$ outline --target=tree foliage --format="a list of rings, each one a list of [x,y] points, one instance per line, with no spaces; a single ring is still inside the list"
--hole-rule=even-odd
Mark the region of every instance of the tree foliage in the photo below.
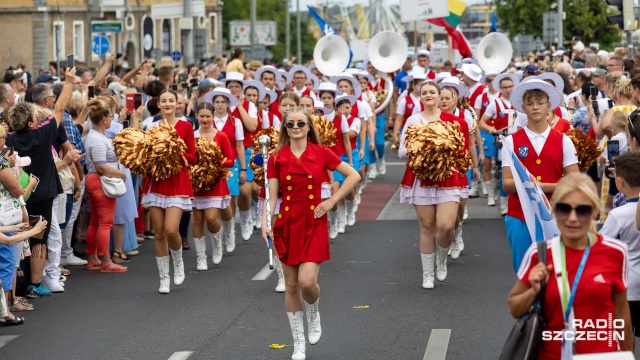
[[[579,36],[587,46],[590,42],[598,42],[601,48],[611,49],[615,42],[620,40],[621,33],[619,29],[606,21],[609,7],[604,0],[558,0],[563,2],[566,17],[564,21],[563,42],[567,43],[574,36]],[[558,10],[549,8],[552,1],[546,0],[496,0],[497,14],[503,28],[507,29],[511,38],[519,34],[527,34],[542,37],[543,32],[542,27],[543,13]]]
[[[267,48],[273,53],[273,60],[280,61],[285,57],[286,46],[285,45],[286,30],[285,26],[286,22],[286,7],[287,1],[283,0],[258,0],[256,3],[256,16],[257,20],[271,20],[277,22],[278,44]],[[249,1],[245,0],[225,0],[223,8],[223,36],[228,45],[229,33],[229,22],[236,20],[250,20],[250,12]],[[301,33],[302,61],[306,62],[312,59],[313,51],[317,39],[308,31],[309,25],[308,21],[303,20],[301,23]],[[296,13],[292,11],[290,14],[290,44],[291,56],[297,55],[297,48]],[[226,49],[230,49],[229,44]]]

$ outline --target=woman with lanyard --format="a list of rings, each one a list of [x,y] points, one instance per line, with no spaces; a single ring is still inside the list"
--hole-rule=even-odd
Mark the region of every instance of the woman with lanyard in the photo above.
[[[447,274],[447,255],[454,238],[454,230],[458,212],[460,200],[464,191],[468,188],[463,181],[463,175],[456,171],[442,182],[436,182],[429,180],[419,180],[407,165],[401,184],[400,202],[414,205],[418,218],[420,229],[420,249],[423,272],[422,288],[429,289],[434,288],[434,264],[436,264],[438,281],[445,281]],[[426,125],[430,122],[441,121],[459,124],[461,132],[465,140],[465,150],[469,149],[469,129],[465,121],[453,115],[440,110],[439,105],[441,93],[438,84],[428,80],[420,86],[420,99],[424,106],[424,111],[416,115],[412,115],[407,121],[403,130],[398,155],[400,159],[408,159],[406,138],[407,130],[412,125]]]
[[[237,105],[229,106],[229,111],[232,116],[240,121],[243,128],[243,150],[238,152],[233,172],[233,176],[228,180],[233,181],[237,181],[238,187],[230,185],[231,197],[232,195],[231,205],[233,216],[230,229],[232,241],[235,249],[235,220],[236,204],[240,212],[241,232],[243,240],[248,241],[253,231],[253,226],[250,219],[251,197],[251,183],[253,180],[253,172],[248,164],[252,151],[253,140],[250,135],[258,128],[257,113],[257,108],[255,103],[245,100],[243,93],[245,82],[242,74],[234,72],[228,72],[225,79],[221,81],[225,83],[226,88],[238,99]]]
[[[194,218],[193,235],[197,256],[197,271],[208,271],[206,252],[206,238],[204,230],[205,222],[208,231],[212,234],[212,260],[215,265],[220,263],[223,255],[221,235],[220,231],[222,226],[221,221],[230,221],[232,214],[230,207],[230,193],[226,179],[220,179],[210,191],[201,190],[194,193],[194,205],[193,212]],[[233,166],[235,159],[232,146],[227,135],[213,126],[217,107],[222,112],[226,106],[224,98],[230,103],[234,103],[238,100],[231,95],[226,94],[213,97],[213,104],[205,102],[198,106],[196,113],[200,128],[193,134],[196,139],[202,137],[210,140],[219,148],[226,159],[222,165],[227,168]]]
[[[281,188],[283,197],[281,209],[273,226],[273,232],[268,229],[266,214],[263,218],[262,235],[266,243],[271,236],[282,263],[286,281],[285,305],[294,341],[293,360],[306,359],[306,350],[301,297],[304,302],[308,325],[309,344],[313,345],[319,342],[322,332],[318,308],[320,291],[317,281],[321,263],[329,259],[329,240],[327,236],[327,213],[336,205],[337,201],[353,190],[359,179],[358,173],[322,144],[309,113],[300,107],[285,114],[281,127],[277,151],[269,157],[267,171],[268,185],[271,193],[276,194]],[[324,174],[327,170],[332,171],[336,170],[345,176],[344,184],[327,200],[321,200],[321,185]],[[271,197],[269,205],[272,213],[275,209],[277,201],[276,197]]]
[[[339,91],[335,83],[329,82],[323,82],[314,90],[327,109],[331,110],[330,114],[324,116],[324,119],[332,122],[336,130],[336,145],[330,148],[339,157],[345,154],[351,158],[351,144],[348,135],[349,129],[347,118],[336,112],[335,101]],[[346,215],[338,212],[341,208],[337,207],[329,213],[329,236],[332,240],[336,238],[338,234],[346,232],[346,220],[342,223],[339,219],[346,219]],[[339,183],[332,179],[330,189],[330,193],[334,193],[339,187]],[[323,194],[324,197],[329,194]],[[325,184],[322,188],[326,188]]]
[[[536,242],[530,246],[518,271],[518,278],[508,298],[511,315],[517,318],[525,315],[534,302],[544,279],[546,288],[542,301],[543,314],[546,322],[543,330],[557,334],[572,331],[601,331],[609,333],[617,332],[619,336],[611,335],[616,341],[590,337],[588,341],[575,341],[563,336],[564,340],[542,341],[539,359],[571,359],[573,354],[586,354],[633,350],[634,339],[631,329],[631,321],[627,295],[628,258],[626,246],[621,242],[597,234],[594,218],[599,213],[600,201],[594,182],[585,174],[572,173],[563,177],[558,183],[552,197],[553,212],[561,235],[547,241],[547,264],[539,263]],[[579,324],[608,324],[603,328]],[[614,328],[611,323],[623,326]]]
[[[284,114],[296,108],[300,105],[300,99],[294,92],[284,92],[281,96],[279,102],[279,113]],[[284,293],[286,289],[284,275],[276,247],[273,250],[274,254],[273,257],[274,263],[278,276],[278,283],[275,289],[275,292]],[[264,205],[266,194],[264,186],[260,192],[257,205],[261,220],[263,216],[266,216],[266,209]],[[280,189],[277,193],[277,202],[275,210],[271,212],[272,216],[272,225],[275,221],[275,217],[279,214],[280,205],[282,201],[282,193]],[[273,191],[269,195],[275,194]],[[278,124],[280,130],[280,121]]]
[[[468,89],[459,80],[457,77],[449,77],[442,80],[439,85],[441,90],[440,105],[440,110],[446,113],[450,113],[461,119],[466,121],[469,131],[469,149],[475,149],[476,139],[476,124],[474,116],[470,108],[458,108],[458,103],[462,97],[463,100]],[[458,259],[460,252],[464,249],[464,245],[462,237],[462,228],[464,217],[464,212],[469,193],[469,180],[468,176],[462,176],[463,185],[466,183],[466,188],[462,189],[455,230],[455,237],[451,249],[450,255],[453,260]],[[470,151],[473,166],[472,169],[472,181],[476,181],[480,176],[476,151]]]
[[[142,199],[142,205],[149,208],[155,236],[155,252],[160,278],[160,284],[159,293],[164,294],[170,293],[169,264],[169,251],[173,260],[174,270],[174,285],[181,285],[185,278],[184,267],[182,256],[182,240],[178,230],[183,211],[192,211],[193,192],[187,166],[184,166],[180,172],[164,180],[151,180],[147,186]],[[175,115],[178,97],[176,91],[165,89],[159,95],[159,106],[164,120],[152,124],[152,126],[163,124],[173,127],[179,136],[186,144],[185,158],[191,164],[196,162],[196,154],[193,128],[190,122],[178,120]],[[132,117],[131,127],[137,128],[140,115],[137,110]]]
[[[222,234],[223,241],[227,252],[232,253],[235,248],[235,237],[233,215],[233,196],[239,194],[237,163],[238,165],[238,158],[242,158],[240,162],[244,162],[244,133],[241,120],[235,117],[229,110],[230,104],[237,103],[237,99],[228,88],[217,88],[205,95],[205,102],[214,105],[215,110],[213,122],[217,130],[226,134],[232,147],[232,155],[235,165],[229,169],[232,173],[231,177],[226,179],[232,199],[230,203],[232,214],[231,218],[228,220],[223,219]]]

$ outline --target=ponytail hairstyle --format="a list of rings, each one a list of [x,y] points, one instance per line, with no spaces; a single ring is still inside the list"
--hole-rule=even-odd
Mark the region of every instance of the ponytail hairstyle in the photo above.
[[[99,124],[103,119],[111,117],[111,110],[109,104],[103,100],[99,99],[100,98],[96,98],[91,100],[86,104],[89,109],[89,118],[93,124]]]
[[[243,52],[242,48],[238,47],[237,47],[231,52],[231,56],[232,60],[237,59],[239,59],[244,52]]]
[[[212,114],[215,114],[215,108],[211,103],[205,102],[203,102],[199,104],[196,110],[196,114],[201,110],[208,110],[212,112]]]

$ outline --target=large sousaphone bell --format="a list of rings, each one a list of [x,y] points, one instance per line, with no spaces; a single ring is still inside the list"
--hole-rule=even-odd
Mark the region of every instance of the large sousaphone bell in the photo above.
[[[393,83],[386,73],[393,72],[401,68],[407,58],[408,52],[408,46],[407,42],[401,34],[391,31],[384,31],[379,33],[370,40],[368,50],[369,61],[379,72],[378,76],[385,80],[385,89],[376,94],[377,99],[375,113],[379,114],[387,107],[393,95]]]
[[[313,56],[314,62],[318,70],[325,76],[335,76],[343,72],[349,65],[350,55],[349,46],[345,40],[342,37],[334,35],[327,35],[320,39],[315,46]]]
[[[477,56],[480,67],[486,72],[492,69],[502,72],[507,68],[511,61],[513,50],[512,44],[506,35],[494,32],[483,37],[478,46],[477,51],[478,56]]]

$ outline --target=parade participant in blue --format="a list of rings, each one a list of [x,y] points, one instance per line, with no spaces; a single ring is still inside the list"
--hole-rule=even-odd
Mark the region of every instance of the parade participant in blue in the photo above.
[[[217,130],[224,132],[227,136],[232,146],[233,158],[235,165],[229,169],[232,173],[231,177],[227,178],[227,182],[232,199],[231,204],[233,214],[233,198],[240,194],[239,183],[238,179],[240,174],[238,162],[245,163],[244,140],[244,134],[242,121],[234,116],[229,110],[231,106],[236,106],[239,100],[233,95],[229,89],[221,88],[217,88],[205,95],[205,101],[213,105],[215,109],[214,118],[214,123]],[[235,224],[233,216],[230,221],[223,221],[222,238],[228,253],[234,252],[235,246]]]
[[[359,180],[359,175],[352,167],[342,161],[333,152],[323,145],[309,113],[301,107],[285,114],[280,130],[278,149],[269,157],[267,171],[268,184],[270,193],[275,194],[282,190],[282,203],[272,231],[268,228],[266,214],[263,218],[262,235],[264,240],[268,245],[268,237],[272,238],[283,268],[286,284],[285,305],[294,341],[293,360],[302,360],[306,358],[306,349],[303,319],[304,312],[307,316],[309,344],[313,345],[318,343],[322,334],[320,316],[318,310],[320,291],[317,281],[321,263],[330,259],[330,254],[326,214],[336,205],[337,201],[353,190]],[[324,172],[336,170],[346,177],[342,186],[327,200],[321,200],[321,188]],[[277,200],[275,196],[270,198],[269,204],[271,212],[275,211]],[[303,313],[302,301],[306,309]]]
[[[351,144],[351,159],[344,153],[340,158],[345,162],[352,166],[357,172],[360,166],[359,151],[356,145],[356,140],[361,130],[361,122],[359,118],[352,115],[351,108],[356,102],[356,97],[346,94],[342,94],[336,98],[336,105],[338,113],[342,114],[346,117],[349,128],[348,136]],[[355,206],[354,202],[357,190],[357,186],[353,191],[349,193],[346,197],[338,202],[338,215],[345,214],[347,226],[353,226],[356,220],[355,213]],[[345,178],[341,173],[334,171],[334,181],[340,183],[341,186],[344,182]],[[346,209],[341,211],[341,206]],[[340,220],[341,224],[345,220]]]
[[[508,150],[512,148],[517,157],[531,174],[541,185],[542,189],[549,199],[562,175],[579,171],[578,160],[573,142],[565,135],[551,129],[547,121],[547,114],[561,103],[561,95],[555,87],[541,80],[535,79],[523,83],[513,90],[511,97],[511,101],[515,109],[526,114],[528,119],[527,125],[513,134],[505,138],[502,150],[502,159],[512,157]],[[512,172],[508,161],[503,161],[502,165],[503,189],[509,194],[507,214],[505,220],[507,235],[511,247],[513,266],[517,272],[526,251],[530,247],[533,240],[529,232],[520,200],[518,196]]]
[[[240,212],[240,217],[241,233],[243,240],[247,241],[250,237],[253,230],[252,224],[250,220],[251,196],[251,183],[253,180],[253,172],[248,163],[252,152],[253,139],[251,137],[251,133],[255,132],[258,127],[257,116],[258,118],[257,106],[252,102],[246,101],[243,92],[245,84],[244,76],[240,73],[234,72],[228,72],[225,79],[221,81],[225,83],[226,88],[237,98],[237,105],[230,105],[229,110],[230,114],[241,122],[243,129],[243,141],[244,147],[241,155],[239,152],[233,169],[238,168],[239,175],[236,179],[239,185],[239,194],[235,194],[234,190],[234,186],[230,185],[231,195],[232,195],[231,206],[235,220],[236,205]],[[232,230],[235,236],[235,223],[232,219]]]
[[[386,109],[374,109],[376,116],[375,122],[366,127],[366,143],[373,139],[374,146],[365,147],[365,155],[363,164],[366,168],[369,180],[374,180],[378,174],[378,170],[384,170],[386,173],[386,164],[382,164],[382,160],[377,159],[384,159],[384,141],[386,125]],[[378,76],[378,70],[366,58],[363,63],[364,68],[370,75],[374,77],[374,81],[370,83],[370,88],[378,98],[378,93],[383,92],[386,88],[386,80]]]

